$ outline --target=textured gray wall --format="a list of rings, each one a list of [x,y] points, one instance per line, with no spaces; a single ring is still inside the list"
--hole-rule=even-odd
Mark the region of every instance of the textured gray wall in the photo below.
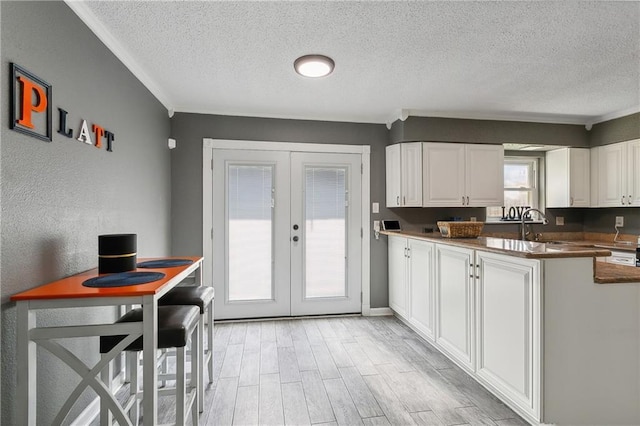
[[[69,111],[69,123],[77,129],[81,118],[103,125],[116,134],[113,153],[58,135],[55,119],[53,142],[47,143],[8,129],[8,99],[2,96],[2,150],[1,154],[2,246],[1,258],[2,282],[2,425],[15,425],[21,423],[15,415],[16,355],[15,350],[16,308],[8,299],[13,294],[97,266],[97,235],[105,233],[133,232],[138,234],[138,251],[140,256],[166,255],[170,253],[170,152],[166,146],[170,125],[166,110],[63,2],[11,2],[1,1],[1,55],[2,89],[9,87],[9,62],[15,62],[52,84],[54,111],[58,105]],[[38,354],[40,374],[38,380],[38,424],[47,424],[78,381],[74,373],[59,364],[43,349]],[[41,324],[79,322],[112,321],[113,309],[70,309],[63,312],[47,312]],[[82,350],[82,358],[96,361],[99,357],[96,338],[88,345],[75,342],[72,347]],[[94,396],[85,393],[84,404]]]
[[[608,121],[594,125],[589,134],[590,146],[599,146],[624,141],[636,139],[640,138],[640,113],[636,113],[631,115]]]
[[[371,215],[372,220],[388,217],[387,211],[384,207],[385,191],[385,166],[384,149],[388,142],[388,132],[385,125],[240,117],[180,113],[176,113],[172,119],[171,135],[177,139],[177,148],[171,151],[171,161],[173,193],[172,206],[172,249],[174,255],[198,255],[202,253],[202,150],[203,138],[311,143],[327,143],[371,146],[371,202],[379,202],[381,206],[380,214]],[[375,240],[372,234],[371,251],[371,307],[388,307],[387,288],[387,271],[386,264],[387,252],[386,239]]]
[[[507,143],[521,143],[584,147],[589,147],[588,135],[584,126],[574,125],[488,120],[472,120],[430,117],[409,117],[405,122],[397,121],[393,123],[391,136],[393,143],[404,141],[428,141],[474,143],[498,144]]]

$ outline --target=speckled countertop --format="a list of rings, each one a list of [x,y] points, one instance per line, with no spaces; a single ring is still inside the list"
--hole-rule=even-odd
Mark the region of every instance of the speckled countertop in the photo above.
[[[444,238],[438,233],[429,234],[406,231],[383,231],[382,234],[393,236],[402,236],[474,249],[510,255],[517,257],[539,259],[590,257],[594,258],[594,282],[603,284],[618,283],[640,282],[640,268],[612,264],[601,262],[595,262],[595,257],[604,257],[612,255],[610,249],[616,250],[623,249],[628,250],[635,249],[635,246],[623,245],[619,246],[611,242],[593,241],[573,241],[560,243],[523,241],[519,240],[492,237],[464,238],[456,239]]]

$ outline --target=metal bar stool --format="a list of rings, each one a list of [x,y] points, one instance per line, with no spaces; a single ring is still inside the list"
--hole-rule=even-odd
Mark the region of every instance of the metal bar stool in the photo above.
[[[198,306],[200,314],[198,337],[199,336],[201,344],[199,358],[200,362],[199,369],[200,373],[204,371],[204,363],[207,363],[208,371],[209,383],[213,383],[213,349],[214,345],[213,328],[213,309],[214,291],[212,287],[202,286],[180,286],[174,288],[158,300],[159,306],[176,305]],[[203,380],[199,380],[200,388],[198,389],[199,401],[199,411],[202,412],[204,408],[204,387]],[[207,347],[205,350],[204,343],[205,317],[208,323],[207,332]],[[162,374],[162,378],[171,378],[171,375]],[[163,362],[163,372],[166,365],[166,358]]]
[[[187,412],[191,411],[192,417],[192,424],[197,425],[199,413],[197,403],[200,386],[200,371],[201,361],[199,355],[200,351],[199,328],[200,311],[194,306],[158,306],[158,349],[176,348],[176,388],[168,391],[158,392],[159,395],[176,394],[176,425],[184,426]],[[140,396],[144,393],[139,391],[138,375],[139,355],[143,348],[143,340],[141,336],[123,350],[130,352],[135,352],[134,356],[128,358],[131,375],[130,388],[130,395],[122,410],[128,412],[133,425],[138,424]],[[100,336],[100,353],[106,354],[127,336]],[[115,323],[138,322],[143,320],[143,308],[135,308],[124,315]],[[107,406],[101,402],[101,408],[100,417],[101,425],[112,425],[112,416]],[[192,350],[190,385],[187,389],[186,366],[186,348],[189,342]],[[111,389],[112,369],[110,365],[101,371],[102,381]]]

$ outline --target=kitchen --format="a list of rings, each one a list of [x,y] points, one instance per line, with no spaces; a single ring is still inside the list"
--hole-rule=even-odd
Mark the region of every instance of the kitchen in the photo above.
[[[15,309],[7,299],[13,294],[96,266],[96,235],[105,232],[136,232],[139,236],[139,251],[147,256],[173,256],[202,255],[203,238],[202,142],[204,138],[322,144],[371,145],[370,201],[380,203],[380,213],[370,215],[370,308],[374,313],[387,312],[387,236],[375,241],[373,220],[399,219],[405,229],[420,230],[445,217],[485,218],[485,209],[477,207],[413,208],[385,208],[385,147],[394,143],[416,141],[461,142],[472,144],[518,143],[591,148],[640,138],[637,67],[632,67],[631,85],[620,74],[615,77],[635,101],[620,107],[607,106],[600,112],[583,114],[597,117],[627,109],[627,113],[592,123],[588,131],[583,123],[550,123],[542,118],[533,122],[513,116],[474,117],[472,113],[455,117],[405,115],[401,113],[372,121],[359,117],[340,120],[326,115],[317,121],[291,114],[270,118],[248,111],[243,114],[230,107],[213,112],[179,109],[168,119],[166,107],[92,32],[64,2],[26,3],[1,2],[2,30],[3,87],[9,87],[9,62],[16,62],[54,85],[55,104],[72,112],[72,116],[100,123],[117,135],[112,153],[55,134],[53,142],[48,144],[12,132],[5,123],[2,130],[2,360],[2,423],[16,424],[12,391],[15,385]],[[623,234],[640,235],[640,218],[637,207],[546,208],[550,226],[534,225],[534,232],[580,232],[612,234],[616,216],[624,216]],[[47,396],[38,407],[46,417],[60,401],[54,389],[71,387],[73,382],[62,369],[51,368],[41,386]],[[624,13],[605,12],[632,25],[629,34],[637,34],[638,3],[631,2]],[[517,234],[517,225],[486,225],[485,231]],[[637,60],[637,43],[621,38],[632,46],[625,52]],[[177,140],[177,148],[170,151],[165,143],[169,137]],[[573,40],[581,48],[600,53],[598,44],[584,46]],[[8,117],[8,102],[3,102],[3,117]],[[557,217],[563,217],[565,225],[555,225]],[[52,362],[43,353],[42,366]],[[108,311],[96,314],[110,319]],[[77,311],[64,315],[83,316]],[[450,91],[451,98],[461,95]]]

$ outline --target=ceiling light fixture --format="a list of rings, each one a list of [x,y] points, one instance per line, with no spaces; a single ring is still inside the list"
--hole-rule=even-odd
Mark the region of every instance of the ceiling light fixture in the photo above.
[[[303,76],[315,78],[327,76],[334,70],[335,64],[331,58],[323,55],[314,54],[312,55],[305,55],[295,60],[294,67],[297,73]]]

